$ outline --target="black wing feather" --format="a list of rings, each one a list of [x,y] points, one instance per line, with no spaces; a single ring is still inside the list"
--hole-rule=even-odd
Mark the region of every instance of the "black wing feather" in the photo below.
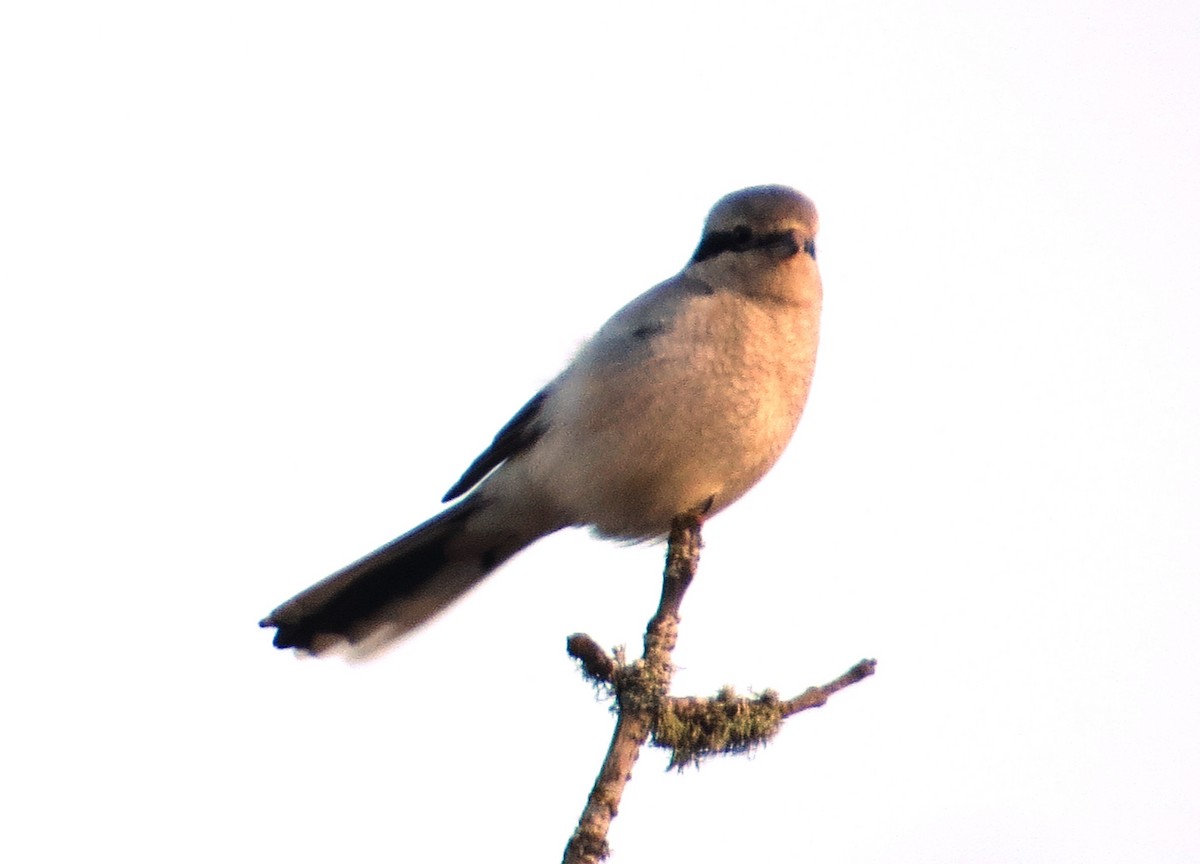
[[[537,418],[549,392],[543,390],[526,403],[517,413],[497,434],[492,443],[479,457],[475,459],[462,476],[451,488],[442,499],[443,503],[448,502],[469,490],[502,462],[530,447],[541,436],[543,429]]]

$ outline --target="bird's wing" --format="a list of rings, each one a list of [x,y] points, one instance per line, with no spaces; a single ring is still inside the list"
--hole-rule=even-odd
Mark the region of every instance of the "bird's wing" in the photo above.
[[[548,395],[548,389],[543,389],[525,404],[509,422],[498,432],[490,446],[474,460],[461,477],[442,498],[443,503],[458,497],[473,487],[503,461],[527,449],[540,437],[542,429],[539,419],[540,410]]]
[[[580,356],[586,355],[589,363],[624,365],[651,349],[654,342],[672,330],[678,318],[695,299],[709,297],[715,293],[714,288],[705,282],[682,273],[659,284],[633,300],[613,315],[581,351]]]
[[[712,287],[702,281],[680,274],[641,295],[613,316],[581,351],[579,355],[598,368],[613,365],[624,365],[651,348],[653,341],[673,326],[673,320],[690,296],[707,296],[713,293]],[[468,468],[442,499],[444,504],[468,491],[504,461],[526,450],[538,440],[545,428],[542,410],[556,383],[552,382],[525,404],[495,437],[492,443]]]

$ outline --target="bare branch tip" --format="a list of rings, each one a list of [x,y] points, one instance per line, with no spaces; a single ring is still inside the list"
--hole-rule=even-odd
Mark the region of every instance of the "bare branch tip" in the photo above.
[[[586,677],[597,683],[613,683],[617,665],[613,658],[587,634],[577,633],[567,638],[567,653],[579,662]]]

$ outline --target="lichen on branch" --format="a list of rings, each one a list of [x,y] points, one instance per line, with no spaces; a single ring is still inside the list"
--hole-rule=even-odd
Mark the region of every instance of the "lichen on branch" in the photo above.
[[[607,833],[636,760],[646,741],[671,751],[669,767],[681,769],[715,755],[751,752],[771,739],[790,715],[825,704],[830,695],[874,673],[875,660],[863,660],[833,681],[821,687],[811,687],[792,699],[783,700],[771,689],[752,697],[738,697],[731,688],[723,688],[714,698],[668,696],[674,668],[670,659],[678,634],[680,604],[698,565],[703,512],[676,518],[670,534],[660,603],[646,630],[643,657],[627,664],[622,648],[608,653],[586,634],[575,634],[568,639],[568,653],[580,663],[585,678],[614,695],[617,723],[610,746],[576,829],[564,852],[564,864],[597,864],[608,856]]]

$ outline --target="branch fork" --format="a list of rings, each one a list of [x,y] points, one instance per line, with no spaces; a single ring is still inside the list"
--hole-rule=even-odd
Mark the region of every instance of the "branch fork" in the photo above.
[[[823,705],[832,694],[875,673],[875,660],[861,660],[842,675],[823,686],[813,687],[786,701],[771,689],[752,697],[738,697],[731,688],[724,688],[714,697],[676,697],[668,695],[673,669],[671,654],[677,640],[680,604],[698,566],[702,512],[678,517],[671,527],[660,603],[645,632],[643,657],[627,664],[621,648],[609,654],[587,634],[575,634],[567,639],[568,654],[579,662],[586,678],[614,693],[618,718],[612,741],[576,829],[565,850],[563,864],[597,864],[610,854],[606,836],[642,746],[648,742],[671,751],[670,767],[680,769],[714,755],[748,752],[772,739],[788,716]]]

